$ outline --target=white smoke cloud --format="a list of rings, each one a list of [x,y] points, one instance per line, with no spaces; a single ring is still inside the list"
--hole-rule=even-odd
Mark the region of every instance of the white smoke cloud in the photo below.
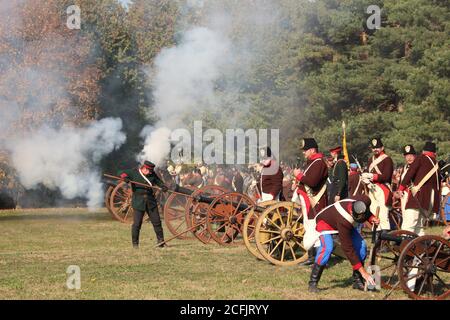
[[[145,139],[144,143],[144,147],[141,154],[139,156],[139,160],[142,162],[146,160],[150,160],[158,166],[160,166],[163,164],[164,158],[170,151],[170,140],[171,130],[166,127],[163,127],[156,129],[150,126],[146,126],[142,131],[141,136]]]
[[[154,127],[145,127],[141,135],[145,137],[144,149],[139,157],[140,162],[149,159],[159,166],[170,151],[170,130],[182,125],[181,121],[186,114],[216,107],[217,103],[215,92],[215,82],[219,79],[222,69],[230,58],[231,43],[228,38],[213,30],[203,27],[196,27],[184,33],[181,42],[175,47],[163,49],[156,59],[154,68],[150,72],[154,74],[153,83],[153,96],[155,103],[153,107],[160,119]]]
[[[11,153],[12,162],[18,173],[21,182],[26,189],[36,188],[40,183],[52,190],[59,189],[64,197],[68,199],[73,199],[77,197],[85,198],[89,207],[96,207],[102,204],[103,196],[103,190],[97,166],[103,157],[121,146],[126,140],[125,134],[121,131],[122,127],[121,119],[106,118],[95,122],[84,128],[66,128],[56,129],[48,127],[41,128],[29,136],[13,139],[7,146]]]

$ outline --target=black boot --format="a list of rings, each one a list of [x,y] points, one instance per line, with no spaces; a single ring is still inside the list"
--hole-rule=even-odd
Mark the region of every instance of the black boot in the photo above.
[[[319,283],[323,271],[325,267],[326,266],[321,266],[315,263],[314,262],[311,273],[310,278],[308,291],[314,293],[318,293],[319,291],[318,287],[317,289],[318,281]]]
[[[132,242],[133,248],[139,248],[139,236],[140,230],[133,226],[132,229]]]
[[[164,241],[164,239],[158,239],[157,242],[157,244],[159,248],[163,248],[168,246]]]
[[[360,272],[356,270],[354,270],[353,273],[353,289],[355,289],[359,290],[364,291],[365,285],[364,286],[365,281],[362,276]]]
[[[314,247],[308,250],[308,259],[305,261],[299,264],[299,265],[303,266],[307,266],[312,265],[314,264],[315,256],[315,249]]]
[[[160,222],[158,223],[154,223],[153,225],[155,233],[157,237],[157,244],[161,244],[158,247],[162,248],[166,246],[167,246],[164,242],[164,235],[162,226]]]

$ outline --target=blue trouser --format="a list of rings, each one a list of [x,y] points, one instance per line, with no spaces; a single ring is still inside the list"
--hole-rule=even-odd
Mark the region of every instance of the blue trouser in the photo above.
[[[327,264],[332,252],[334,247],[333,238],[331,234],[322,234],[319,239],[320,241],[320,245],[316,252],[315,263],[322,266]],[[351,234],[352,242],[354,248],[356,253],[359,257],[361,262],[363,263],[366,257],[367,251],[366,243],[360,234],[356,229],[353,229]]]

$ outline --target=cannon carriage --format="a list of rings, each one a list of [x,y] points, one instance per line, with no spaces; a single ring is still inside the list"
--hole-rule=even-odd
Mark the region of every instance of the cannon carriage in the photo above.
[[[387,297],[391,294],[393,290],[402,289],[411,298],[417,300],[441,300],[450,298],[450,242],[442,237],[434,235],[429,235],[419,236],[411,232],[403,230],[397,230],[387,233],[382,233],[374,245],[370,263],[379,267],[382,288],[389,289]]]
[[[294,254],[302,240],[302,219],[297,207],[290,202],[280,202],[274,201],[257,205],[252,198],[244,194],[229,191],[220,186],[208,185],[199,188],[181,187],[176,184],[163,201],[162,211],[165,223],[169,231],[173,234],[173,238],[182,239],[188,238],[189,234],[206,244],[212,241],[224,246],[230,246],[245,243],[251,252],[276,264],[288,265],[291,258],[298,263],[298,253]],[[131,202],[132,191],[130,185],[122,181],[117,177],[105,174],[108,178],[115,179],[118,183],[109,187],[105,196],[107,208],[116,219],[123,222],[132,222],[133,213]],[[276,234],[277,230],[267,231],[274,228],[266,223],[275,219],[288,225],[292,222],[298,224],[295,229],[283,231],[283,242],[267,252],[265,247],[270,241],[264,237],[270,233]],[[289,250],[288,254],[280,253],[282,249]],[[257,224],[261,216],[265,223]],[[156,187],[151,187],[157,190],[157,195],[162,192]],[[256,250],[262,251],[264,247],[264,252],[258,254]],[[282,260],[276,263],[278,255]],[[291,242],[285,242],[288,236]],[[305,256],[303,251],[301,257]]]

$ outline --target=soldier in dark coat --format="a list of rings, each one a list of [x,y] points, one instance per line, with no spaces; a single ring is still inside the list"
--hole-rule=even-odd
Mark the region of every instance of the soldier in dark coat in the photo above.
[[[316,142],[313,138],[308,138],[303,140],[302,147],[304,155],[307,160],[304,170],[294,170],[294,174],[298,185],[296,193],[305,201],[307,215],[309,219],[315,218],[315,214],[327,206],[326,182],[328,177],[328,168],[323,154],[318,152],[318,146]]]
[[[333,162],[334,164],[330,171],[331,190],[330,194],[329,203],[331,203],[347,198],[348,194],[348,171],[347,164],[345,160],[343,155],[341,153],[342,149],[340,146],[330,150],[330,153],[333,158]]]
[[[348,191],[349,197],[365,194],[365,190],[363,182],[361,180],[361,174],[358,170],[358,168],[357,164],[351,162],[350,167],[350,171],[348,179]]]
[[[364,268],[364,261],[367,253],[365,241],[354,226],[357,223],[363,223],[366,221],[377,224],[380,220],[372,215],[369,208],[371,201],[368,196],[363,195],[353,197],[336,202],[322,210],[316,217],[316,231],[320,233],[317,240],[320,244],[318,248],[310,278],[309,287],[309,292],[318,292],[317,285],[321,277],[321,275],[332,253],[334,245],[332,234],[337,234],[343,250],[353,269],[353,289],[364,290],[364,280],[374,285],[374,281]]]
[[[233,168],[232,171],[233,176],[232,181],[233,190],[236,192],[241,193],[243,193],[243,190],[244,180],[241,174],[237,168]]]
[[[157,243],[162,247],[165,245],[162,225],[158,210],[158,205],[152,188],[146,187],[139,185],[131,184],[133,193],[132,198],[132,206],[134,210],[134,221],[132,227],[132,241],[133,247],[138,248],[139,244],[139,235],[144,215],[147,211],[157,237]],[[139,168],[125,170],[120,173],[120,177],[126,182],[134,181],[140,183],[150,185],[155,185],[161,188],[165,193],[168,189],[162,181],[154,171],[155,166],[156,165],[149,161],[145,161],[143,165]]]
[[[294,172],[298,186],[291,201],[301,204],[303,215],[308,219],[304,219],[305,223],[305,228],[308,228],[308,221],[315,218],[317,213],[327,206],[328,200],[326,186],[327,188],[328,168],[324,158],[324,155],[318,151],[318,146],[314,138],[306,138],[302,140],[301,147],[304,155],[307,160],[304,170],[295,169]],[[308,251],[308,259],[301,265],[310,265],[314,263],[315,250],[313,248]]]
[[[259,185],[259,189],[261,193],[260,201],[281,200],[283,197],[282,190],[283,192],[283,178],[284,176],[282,170],[274,156],[272,154],[270,147],[265,147],[260,150],[261,161],[262,167],[260,177]]]
[[[380,138],[375,138],[371,140],[371,147],[373,154],[368,163],[368,170],[361,175],[363,182],[368,186],[369,194],[371,201],[371,211],[376,212],[378,206],[380,208],[379,213],[380,223],[379,230],[390,230],[391,228],[389,220],[389,208],[392,204],[392,197],[391,184],[394,168],[393,160],[384,151],[384,146]]]
[[[437,213],[439,209],[440,199],[440,184],[439,167],[436,158],[436,145],[431,142],[426,142],[422,154],[418,156],[410,166],[400,184],[399,190],[395,196],[401,198],[405,192],[409,194],[405,206],[405,211],[403,219],[407,221],[408,228],[420,235],[424,234],[423,228],[424,220],[432,213]]]

